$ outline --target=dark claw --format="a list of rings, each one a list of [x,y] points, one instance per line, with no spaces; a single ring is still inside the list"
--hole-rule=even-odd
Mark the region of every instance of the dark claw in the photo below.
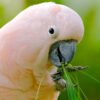
[[[61,79],[62,75],[62,73],[60,72],[58,72],[54,74],[50,77],[52,77],[54,81],[56,81],[60,79]]]

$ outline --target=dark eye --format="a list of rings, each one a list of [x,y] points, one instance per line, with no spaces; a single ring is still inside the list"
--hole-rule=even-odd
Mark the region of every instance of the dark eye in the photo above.
[[[54,29],[52,28],[50,28],[49,31],[50,34],[54,34]]]
[[[57,30],[55,26],[51,26],[50,28],[49,26],[48,33],[51,38],[56,38],[58,34]]]

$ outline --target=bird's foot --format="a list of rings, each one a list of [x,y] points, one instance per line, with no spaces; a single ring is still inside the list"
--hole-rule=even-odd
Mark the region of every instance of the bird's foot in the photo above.
[[[55,86],[57,91],[61,91],[65,89],[67,86],[66,81],[63,79],[61,74],[63,73],[58,72],[52,75],[52,76],[54,83],[55,81]]]

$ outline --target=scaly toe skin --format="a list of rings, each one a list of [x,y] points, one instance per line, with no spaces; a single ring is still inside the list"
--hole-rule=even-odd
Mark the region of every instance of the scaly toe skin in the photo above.
[[[67,86],[66,81],[65,80],[61,78],[62,79],[60,79],[55,82],[56,84],[56,90],[60,91],[64,90]]]
[[[54,82],[55,82],[55,86],[57,91],[61,91],[65,89],[67,86],[66,82],[62,77],[62,71],[61,70],[56,73],[52,75],[51,76]]]

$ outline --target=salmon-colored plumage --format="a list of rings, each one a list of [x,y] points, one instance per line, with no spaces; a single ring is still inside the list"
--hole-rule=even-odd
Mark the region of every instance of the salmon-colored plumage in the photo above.
[[[80,41],[82,38],[84,29],[83,28],[83,24],[81,19],[77,13],[76,13],[71,9],[65,6],[50,2],[48,3],[44,3],[32,6],[28,8],[22,12],[16,17],[11,21],[0,29],[0,100],[57,100],[59,93],[55,88],[55,84],[52,79],[51,77],[51,73],[54,73],[55,67],[51,67],[52,65],[48,58],[49,50],[51,45],[55,42],[61,40],[76,39],[74,40]],[[48,29],[52,26],[56,27],[56,36],[54,37],[50,36],[50,34],[48,34]],[[40,82],[41,84],[40,88],[39,89]]]

